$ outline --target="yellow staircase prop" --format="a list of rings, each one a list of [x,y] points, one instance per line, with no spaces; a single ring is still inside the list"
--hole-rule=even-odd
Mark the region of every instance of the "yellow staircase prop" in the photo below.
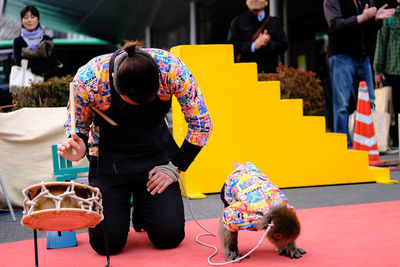
[[[279,81],[261,82],[257,80],[257,68],[255,63],[234,63],[232,45],[185,45],[171,48],[171,52],[183,60],[194,76],[206,100],[214,127],[208,143],[182,177],[189,197],[194,198],[202,198],[207,193],[215,193],[220,191],[225,179],[233,170],[233,164],[237,162],[243,163],[251,161],[280,188],[354,183],[375,182],[387,184],[397,182],[390,180],[390,173],[388,169],[368,166],[368,152],[347,150],[346,134],[325,133],[325,118],[318,116],[303,116],[302,99],[284,100],[280,99],[280,85]],[[174,100],[172,109],[173,125],[173,135],[178,144],[182,143],[186,135],[187,127],[178,102]]]

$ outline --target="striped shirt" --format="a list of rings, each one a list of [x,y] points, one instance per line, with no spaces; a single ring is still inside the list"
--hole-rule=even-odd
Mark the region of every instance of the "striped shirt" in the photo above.
[[[164,101],[169,101],[174,94],[180,104],[183,113],[188,126],[186,140],[193,145],[204,146],[207,142],[212,129],[212,125],[207,107],[204,99],[199,87],[191,73],[184,63],[177,57],[166,51],[159,49],[143,49],[153,57],[160,70],[160,84],[158,94],[159,98]],[[111,90],[109,84],[109,65],[112,54],[106,54],[94,58],[85,65],[80,68],[74,78],[73,82],[75,93],[76,127],[76,132],[88,136],[89,154],[94,156],[98,156],[99,133],[99,127],[93,124],[93,111],[90,106],[94,106],[100,110],[104,111],[110,108],[111,100]],[[68,118],[64,126],[65,130],[66,136],[70,136],[71,132],[70,125],[70,114],[68,110]]]
[[[377,44],[375,52],[374,65],[374,69],[376,73],[383,73],[391,75],[400,75],[400,13],[396,13],[389,19],[384,20],[382,27],[378,33],[377,40]]]

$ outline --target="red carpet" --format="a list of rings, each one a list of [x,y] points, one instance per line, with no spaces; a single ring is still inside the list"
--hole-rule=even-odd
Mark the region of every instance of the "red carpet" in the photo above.
[[[297,260],[277,255],[272,246],[265,240],[263,244],[246,259],[234,266],[380,266],[400,266],[399,242],[400,238],[400,201],[298,210],[298,215],[302,224],[302,233],[297,242],[298,246],[308,251],[306,255]],[[198,244],[195,240],[196,236],[204,232],[193,220],[186,224],[186,238],[177,249],[169,250],[157,250],[149,242],[145,233],[130,232],[128,244],[120,255],[111,256],[111,267],[140,266],[172,266],[176,267],[185,266],[209,266],[207,259],[213,250]],[[105,266],[106,258],[95,253],[89,246],[87,234],[78,234],[78,247],[47,250],[45,238],[39,239],[39,266],[65,267],[72,266]],[[34,266],[34,252],[32,240],[0,244],[0,266],[4,267],[9,266],[15,267]],[[262,233],[243,231],[239,233],[239,249],[244,254],[255,246],[261,237]],[[202,225],[217,234],[218,224],[218,219],[201,220]],[[200,238],[204,242],[216,246],[220,249],[219,238],[207,237]],[[213,262],[224,262],[222,252],[212,259]]]

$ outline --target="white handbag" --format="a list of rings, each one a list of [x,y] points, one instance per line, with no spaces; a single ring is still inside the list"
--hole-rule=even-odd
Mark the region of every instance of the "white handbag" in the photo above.
[[[26,59],[22,59],[21,62],[21,67],[17,66],[12,66],[10,76],[10,83],[9,81],[10,92],[13,93],[17,91],[23,87],[28,87],[30,86],[32,82],[40,82],[44,80],[43,76],[36,75],[27,69],[28,64],[28,60]]]

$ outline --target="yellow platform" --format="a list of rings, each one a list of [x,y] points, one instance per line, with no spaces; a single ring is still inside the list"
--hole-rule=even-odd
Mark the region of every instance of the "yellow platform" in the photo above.
[[[182,176],[189,198],[204,198],[206,193],[215,193],[220,191],[225,179],[233,170],[232,163],[239,162],[244,163],[248,161],[253,163],[280,188],[368,182],[376,182],[388,184],[396,182],[390,180],[390,173],[388,169],[369,166],[367,152],[347,149],[346,134],[325,133],[325,118],[317,116],[303,116],[302,99],[286,100],[280,99],[280,82],[259,82],[257,78],[257,68],[255,63],[234,63],[233,45],[186,45],[171,48],[171,52],[181,58],[189,68],[197,81],[206,101],[214,127],[209,141],[189,168]],[[182,143],[188,130],[176,99],[173,103],[173,135],[178,144]]]

